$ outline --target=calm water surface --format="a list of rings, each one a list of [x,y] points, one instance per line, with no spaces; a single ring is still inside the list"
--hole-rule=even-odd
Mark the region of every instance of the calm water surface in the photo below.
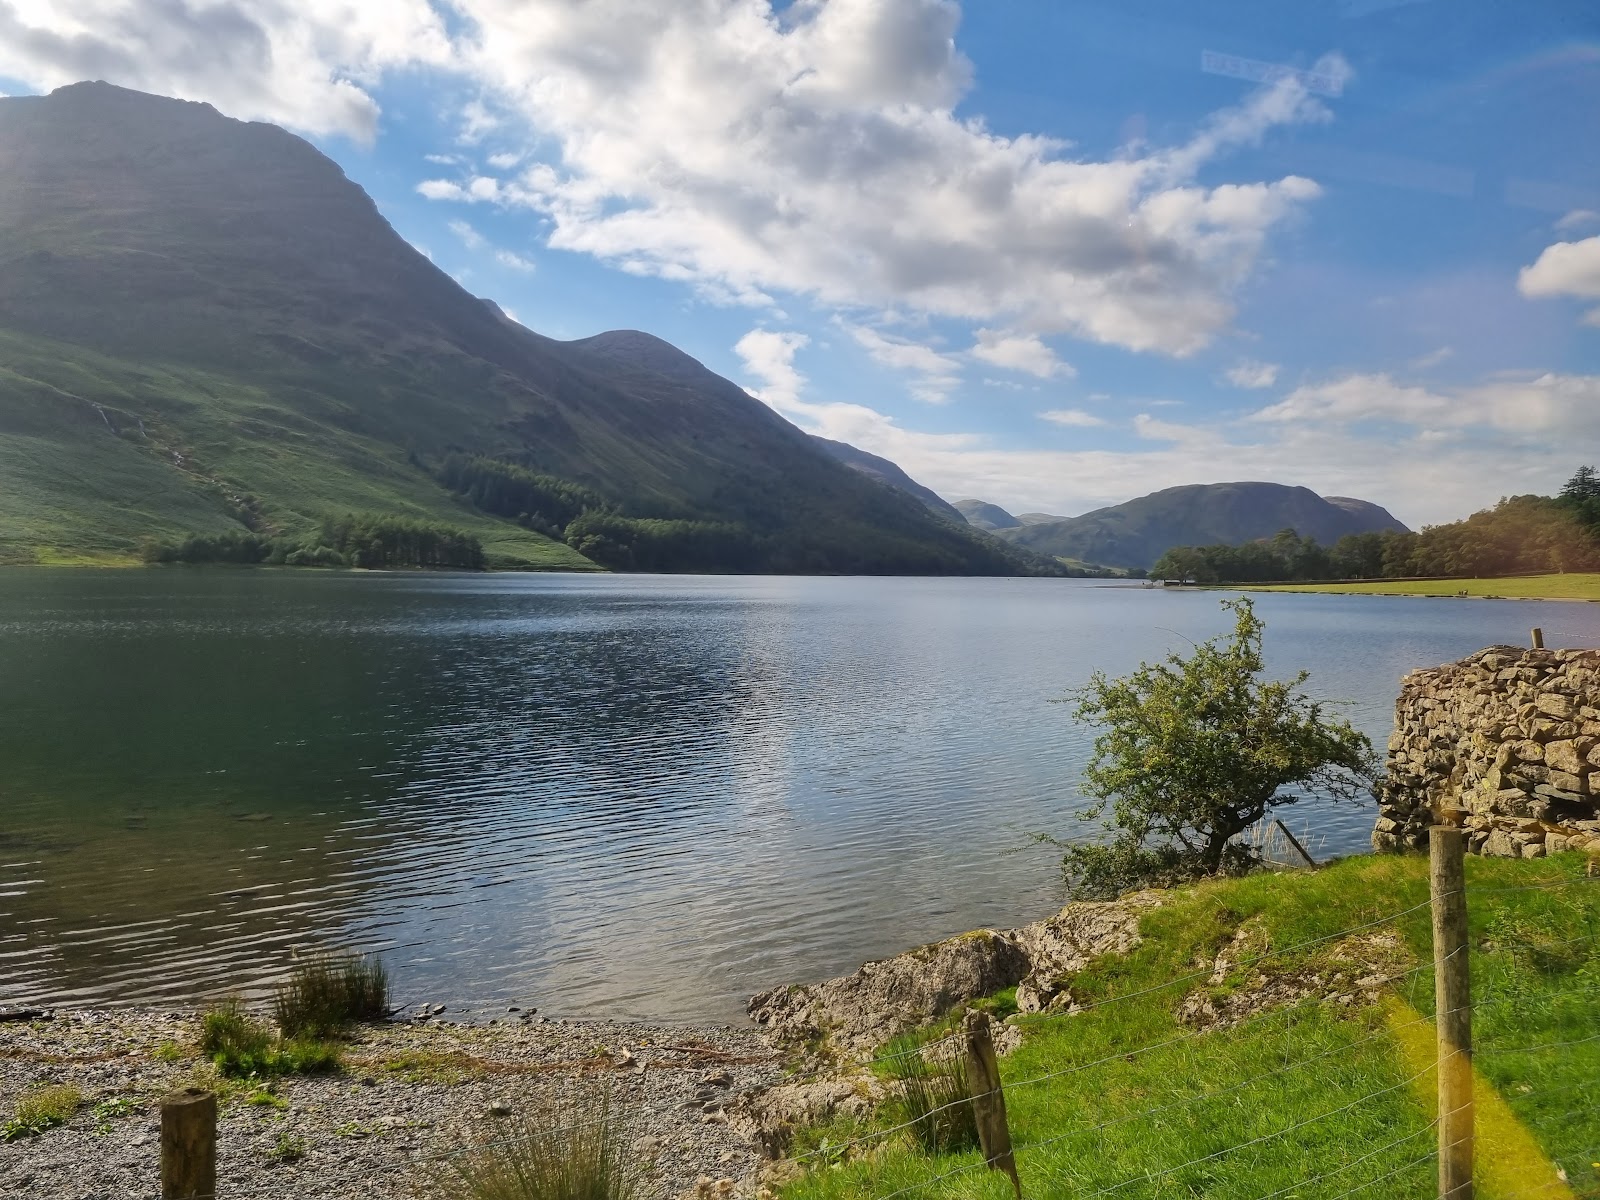
[[[298,946],[385,949],[400,1002],[435,1000],[486,1014],[515,1002],[558,1015],[735,1020],[752,990],[847,971],[864,960],[976,926],[1033,920],[1060,900],[1055,856],[1028,843],[1031,831],[1070,835],[1089,736],[1054,699],[1100,668],[1114,673],[1227,628],[1215,596],[1061,581],[397,575],[217,570],[88,572],[6,569],[0,589],[0,1003],[178,1000],[269,983]],[[1600,608],[1575,604],[1272,595],[1259,598],[1274,670],[1311,669],[1314,694],[1348,702],[1352,720],[1383,744],[1400,674],[1544,628],[1552,646],[1600,641]],[[1308,807],[1294,815],[1325,855],[1365,848],[1372,811]]]

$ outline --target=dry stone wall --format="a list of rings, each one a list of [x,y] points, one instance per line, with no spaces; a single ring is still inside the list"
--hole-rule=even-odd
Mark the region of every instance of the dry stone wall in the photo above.
[[[1378,850],[1424,846],[1428,827],[1442,808],[1465,808],[1470,850],[1485,855],[1534,858],[1567,849],[1586,849],[1600,854],[1600,650],[1528,650],[1494,646],[1453,664],[1412,672],[1403,679],[1373,842]]]

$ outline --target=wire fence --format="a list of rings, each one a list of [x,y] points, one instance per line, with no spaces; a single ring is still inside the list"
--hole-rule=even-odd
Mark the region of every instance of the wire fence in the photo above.
[[[1015,1163],[1020,1195],[1079,1199],[1221,1195],[1244,1200],[1334,1200],[1357,1195],[1462,1200],[1473,1193],[1450,1189],[1442,1180],[1457,1159],[1494,1160],[1496,1137],[1521,1137],[1534,1151],[1525,1179],[1487,1174],[1477,1189],[1479,1198],[1600,1198],[1600,1077],[1574,1079],[1569,1065],[1600,1040],[1600,929],[1559,938],[1546,930],[1530,943],[1539,953],[1593,963],[1594,968],[1522,978],[1491,975],[1476,995],[1450,988],[1466,986],[1471,949],[1491,949],[1484,936],[1467,938],[1465,905],[1454,933],[1439,921],[1449,905],[1436,887],[1430,899],[1315,938],[1224,960],[1070,1007],[1064,1028],[1090,1014],[1135,1009],[1163,993],[1198,994],[1222,973],[1272,980],[1275,959],[1289,978],[1320,948],[1388,928],[1432,908],[1438,935],[1432,960],[1369,973],[1359,980],[1363,998],[1392,997],[1380,1011],[1364,1002],[1353,1007],[1363,1021],[1328,1021],[1331,995],[1319,989],[1172,1032],[1172,1021],[1102,1048],[1091,1041],[1080,1059],[1043,1069],[1007,1070],[1002,1084],[867,1122],[839,1137],[789,1154],[791,1169],[821,1175],[817,1193],[830,1200],[993,1195],[988,1173],[1004,1158]],[[629,1140],[640,1128],[625,1110],[567,1123],[519,1126],[502,1136],[416,1155],[418,1167],[440,1167],[578,1134]],[[970,1023],[921,1041],[899,1041],[857,1064],[891,1101],[907,1070],[945,1071],[977,1053]],[[926,1147],[916,1135],[962,1107],[978,1110],[999,1103],[1005,1152],[983,1134],[981,1148]],[[1465,1098],[1446,1099],[1453,1052],[1436,1041],[1464,1017],[1480,1028]],[[1528,885],[1467,888],[1466,901],[1587,887],[1600,879],[1571,878]],[[274,1200],[288,1193],[250,1181],[185,1200]],[[1260,1053],[1260,1069],[1232,1077],[1212,1051],[1248,1044]],[[329,1194],[361,1194],[359,1174],[317,1182]],[[1526,1012],[1543,1012],[1542,1037],[1527,1038]],[[1006,1098],[1021,1104],[1015,1131],[1004,1120]],[[1128,1101],[1137,1084],[1156,1091],[1147,1104]],[[1431,1013],[1415,1006],[1433,976]],[[1521,1090],[1555,1102],[1515,1104]],[[1476,1120],[1487,1105],[1494,1120]]]

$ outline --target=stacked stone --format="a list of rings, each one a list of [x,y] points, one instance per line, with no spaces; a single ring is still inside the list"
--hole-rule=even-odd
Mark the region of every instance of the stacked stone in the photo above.
[[[1471,851],[1493,856],[1534,858],[1572,848],[1600,853],[1600,650],[1527,650],[1494,646],[1457,663],[1409,673],[1402,682],[1373,843],[1378,850],[1425,846],[1428,828],[1445,809],[1465,809]]]

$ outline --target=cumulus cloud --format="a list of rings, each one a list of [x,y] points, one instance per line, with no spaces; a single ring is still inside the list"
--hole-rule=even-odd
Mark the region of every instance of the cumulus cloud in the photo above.
[[[499,248],[494,251],[494,260],[501,265],[513,270],[524,273],[532,273],[536,268],[536,264],[531,260],[508,249]]]
[[[35,0],[0,0],[0,73],[43,90],[90,78],[160,94],[210,102],[235,117],[269,120],[317,134],[341,133],[366,141],[375,134],[379,109],[369,90],[387,70],[420,65],[445,66],[453,60],[450,40],[439,15],[426,0],[321,0],[315,5],[285,4],[277,0],[73,0],[69,3],[40,3]]]
[[[1058,376],[1071,377],[1077,373],[1072,366],[1060,360],[1052,349],[1036,335],[1010,333],[981,328],[976,331],[976,343],[969,352],[972,357],[988,364],[1046,379]]]
[[[1261,389],[1271,387],[1276,383],[1280,368],[1278,364],[1258,362],[1246,359],[1241,361],[1232,368],[1225,372],[1225,378],[1235,386],[1248,389]]]
[[[508,180],[499,200],[531,207],[552,219],[550,244],[667,278],[707,282],[734,296],[786,291],[844,308],[890,306],[987,323],[996,319],[1137,349],[1187,355],[1203,346],[1232,319],[1234,290],[1251,272],[1271,231],[1319,193],[1315,183],[1299,177],[1202,186],[1196,176],[1236,146],[1253,144],[1278,126],[1328,119],[1328,111],[1295,81],[1284,80],[1205,123],[1187,143],[1098,161],[1071,157],[1067,145],[1036,136],[1003,137],[953,113],[973,74],[953,42],[960,11],[950,0],[805,0],[778,11],[766,0],[705,0],[673,6],[626,0],[530,6],[515,0],[457,0],[472,29],[460,53],[505,112],[559,145],[559,155]]]
[[[1526,297],[1572,296],[1586,298],[1600,297],[1600,235],[1575,242],[1560,242],[1547,247],[1533,264],[1521,270],[1518,280],[1518,289]],[[1584,324],[1600,325],[1600,307],[1585,313]]]
[[[753,395],[780,411],[793,411],[805,386],[805,377],[794,365],[795,354],[809,344],[810,338],[801,333],[755,329],[744,335],[734,347],[746,370],[760,382],[760,387],[749,389]]]
[[[1103,427],[1109,424],[1105,419],[1081,409],[1069,409],[1044,410],[1038,414],[1041,419],[1060,425],[1068,427],[1086,428]]]

